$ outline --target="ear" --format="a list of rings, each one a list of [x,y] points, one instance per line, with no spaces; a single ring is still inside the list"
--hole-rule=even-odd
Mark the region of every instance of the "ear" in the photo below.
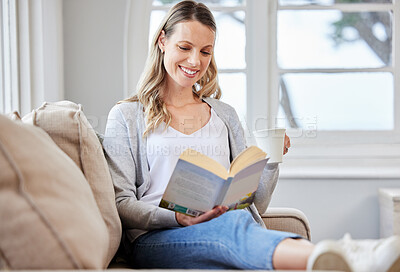
[[[163,54],[164,50],[165,52],[165,40],[166,42],[165,32],[166,31],[162,30],[158,38],[158,44],[159,48]]]

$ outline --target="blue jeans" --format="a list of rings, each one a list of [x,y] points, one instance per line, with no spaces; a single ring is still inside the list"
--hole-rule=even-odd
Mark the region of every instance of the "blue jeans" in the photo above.
[[[265,229],[255,222],[250,213],[244,210],[236,210],[228,212],[213,220],[192,226],[151,231],[138,237],[133,243],[125,242],[125,248],[131,264],[136,268],[161,268],[184,269],[250,269],[273,270],[272,257],[276,247],[281,241],[287,238],[303,238],[296,234]]]

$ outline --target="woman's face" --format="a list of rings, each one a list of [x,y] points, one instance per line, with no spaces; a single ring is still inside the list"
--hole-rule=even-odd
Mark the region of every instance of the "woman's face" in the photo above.
[[[175,27],[173,34],[170,37],[166,38],[163,31],[159,38],[159,46],[162,51],[164,51],[164,66],[167,72],[167,88],[190,88],[204,75],[207,70],[212,57],[215,37],[215,32],[206,26],[197,21],[188,21],[186,22],[178,23]]]

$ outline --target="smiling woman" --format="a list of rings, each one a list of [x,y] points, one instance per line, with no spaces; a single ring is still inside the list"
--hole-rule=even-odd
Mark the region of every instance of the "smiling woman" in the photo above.
[[[266,229],[261,217],[269,203],[278,179],[278,163],[268,163],[257,180],[259,185],[254,195],[254,202],[243,210],[227,212],[228,206],[218,205],[197,216],[189,216],[185,210],[175,211],[165,209],[160,202],[170,179],[188,186],[193,178],[192,172],[178,177],[172,174],[179,159],[179,154],[174,154],[170,150],[184,150],[188,147],[200,152],[226,167],[247,148],[244,131],[234,108],[219,100],[220,92],[213,52],[216,29],[214,17],[206,5],[187,0],[178,3],[171,8],[155,33],[150,48],[150,53],[136,95],[118,103],[110,110],[103,146],[107,156],[116,192],[115,198],[125,233],[123,243],[129,261],[138,268],[211,269],[314,269],[330,268],[335,270],[362,271],[358,264],[346,250],[354,245],[353,241],[326,242],[317,247],[293,233],[275,231]],[[395,252],[385,266],[400,265],[400,253],[396,246],[400,244],[400,237],[394,237],[390,242],[380,246],[379,252]],[[353,256],[368,262],[367,256],[358,256],[365,249],[363,245]],[[291,144],[287,137],[282,152],[286,153]],[[380,263],[374,270],[386,270]],[[374,253],[375,258],[381,258],[380,253]],[[120,153],[114,150],[128,150]]]
[[[228,207],[224,206],[217,206],[197,217],[193,217],[157,207],[180,154],[172,154],[167,150],[181,149],[189,144],[195,150],[207,146],[205,155],[228,167],[231,160],[246,148],[246,141],[235,110],[231,106],[219,101],[220,93],[217,77],[217,70],[213,53],[216,30],[215,20],[209,9],[203,4],[192,1],[182,1],[172,7],[154,34],[145,68],[138,86],[137,94],[120,102],[110,110],[103,146],[108,156],[115,186],[122,189],[117,191],[116,198],[121,218],[127,224],[125,245],[132,262],[140,267],[203,268],[273,268],[272,250],[287,238],[300,238],[297,234],[267,231],[259,213],[264,212],[278,178],[278,163],[266,166],[259,182],[263,184],[260,193],[255,194],[255,202],[249,206],[247,211],[234,213],[224,217]],[[256,240],[272,241],[261,244],[253,262],[233,261],[238,259],[239,252],[227,261],[223,261],[218,247],[212,246],[204,252],[203,240],[213,239],[220,236],[223,242],[235,240],[239,243],[231,246],[235,251],[241,249],[241,242]],[[180,236],[198,254],[194,258],[181,250],[187,251],[187,247],[177,247],[175,251],[168,246],[167,252],[160,248],[160,254],[149,253],[146,241],[141,239],[147,237],[156,243],[172,245],[175,235]],[[305,267],[306,255],[300,253],[292,264],[285,264],[280,267]],[[303,252],[309,252],[313,245],[307,242],[294,240],[288,243],[295,245],[299,244]],[[124,154],[114,154],[115,146],[132,151]],[[236,228],[247,228],[239,237],[229,237],[237,232]],[[165,255],[180,256],[181,262],[169,262],[174,259]],[[224,221],[230,229],[222,229],[217,225]],[[172,228],[170,227],[196,226],[191,233],[189,228]],[[131,244],[134,240],[141,250]],[[155,260],[150,260],[156,255],[160,257]],[[209,262],[210,257],[218,263]],[[259,203],[259,212],[254,203]],[[231,220],[241,223],[226,223]],[[193,263],[193,259],[198,259],[198,263]],[[224,150],[217,153],[212,150]],[[211,129],[203,130],[206,126]],[[214,131],[210,134],[205,131]]]

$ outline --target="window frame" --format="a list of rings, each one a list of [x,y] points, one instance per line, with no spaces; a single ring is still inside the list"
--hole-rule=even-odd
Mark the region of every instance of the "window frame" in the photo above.
[[[394,16],[393,27],[392,52],[395,53],[395,40],[398,36],[395,32],[396,18],[398,22],[398,17],[394,14],[395,6],[393,3],[379,4],[365,3],[363,4],[334,4],[330,6],[310,5],[297,6],[293,5],[281,6],[277,6],[277,12],[281,11],[290,10],[339,10],[343,12],[388,12],[393,11]],[[395,64],[398,63],[394,58],[390,66],[374,68],[320,68],[298,69],[290,69],[280,68],[277,63],[278,77],[284,74],[289,74],[304,73],[308,74],[321,73],[327,74],[334,73],[346,73],[359,72],[363,73],[374,72],[388,72],[393,75],[394,101],[399,95],[398,84],[396,88],[396,82],[399,83],[395,76],[399,74]],[[400,131],[400,123],[399,112],[394,103],[394,127],[393,132],[368,130],[366,131],[335,131],[333,130],[328,132],[320,131],[317,133],[322,133],[322,136],[327,137],[333,133],[343,135],[341,138],[349,139],[362,136],[362,142],[372,143],[376,142],[376,136],[379,135],[382,139],[377,142],[384,143],[396,143],[396,136],[400,135],[395,133]],[[351,140],[342,140],[342,143],[355,143]],[[395,58],[396,54],[391,55]]]
[[[10,18],[9,25],[9,33],[4,33],[5,28],[1,20],[0,27],[2,28],[1,39],[6,35],[10,36],[9,47],[9,52],[4,53],[2,48],[0,53],[2,54],[1,59],[0,94],[2,97],[2,105],[0,108],[0,113],[8,113],[14,111],[18,111],[22,116],[43,104],[44,101],[58,101],[64,99],[64,82],[63,78],[64,74],[63,66],[62,7],[62,0],[39,0],[35,1],[17,0],[5,0],[1,2],[1,7],[6,1],[9,5]],[[2,47],[5,41],[1,40]],[[4,7],[0,12],[5,12]]]
[[[393,54],[392,68],[364,69],[371,71],[389,71],[393,73],[394,87],[394,131],[312,131],[288,129],[287,134],[291,137],[292,147],[285,157],[285,162],[281,166],[281,178],[334,178],[338,177],[357,178],[400,178],[400,170],[398,166],[400,162],[400,106],[400,96],[399,67],[400,59],[399,54]],[[252,126],[267,115],[268,119],[261,122],[267,126],[273,126],[279,106],[279,77],[281,73],[290,71],[278,67],[277,60],[277,18],[279,9],[278,0],[269,1],[253,0],[248,2],[248,17],[252,18],[247,27],[253,30],[257,24],[267,25],[267,29],[259,30],[248,37],[247,43],[249,44],[248,57],[249,75],[248,108],[252,105],[255,109],[249,111],[248,121]],[[389,7],[393,8],[393,53],[400,47],[399,33],[400,5],[397,0],[394,4],[338,4],[331,6],[287,6],[283,9],[335,9],[339,7],[344,11],[375,11],[385,10]],[[358,71],[363,69],[340,69],[343,72]],[[324,69],[325,72],[337,72],[339,69]],[[263,91],[252,86],[267,86]],[[320,72],[320,69],[305,69],[311,72]]]
[[[1,31],[0,32],[0,55],[1,66],[0,70],[1,98],[1,112],[9,112],[20,109],[20,102],[18,72],[19,65],[18,64],[18,42],[17,19],[17,4],[16,0],[3,0],[0,5],[0,10],[2,17],[0,24]]]
[[[3,58],[4,53],[3,48],[4,48],[3,41],[3,26],[4,22],[3,21],[5,17],[3,13],[3,4],[1,1],[0,6],[0,12],[1,16],[0,25],[0,90],[5,90],[4,85],[4,73],[5,67]],[[0,91],[0,112],[5,112],[5,101],[4,92]]]

